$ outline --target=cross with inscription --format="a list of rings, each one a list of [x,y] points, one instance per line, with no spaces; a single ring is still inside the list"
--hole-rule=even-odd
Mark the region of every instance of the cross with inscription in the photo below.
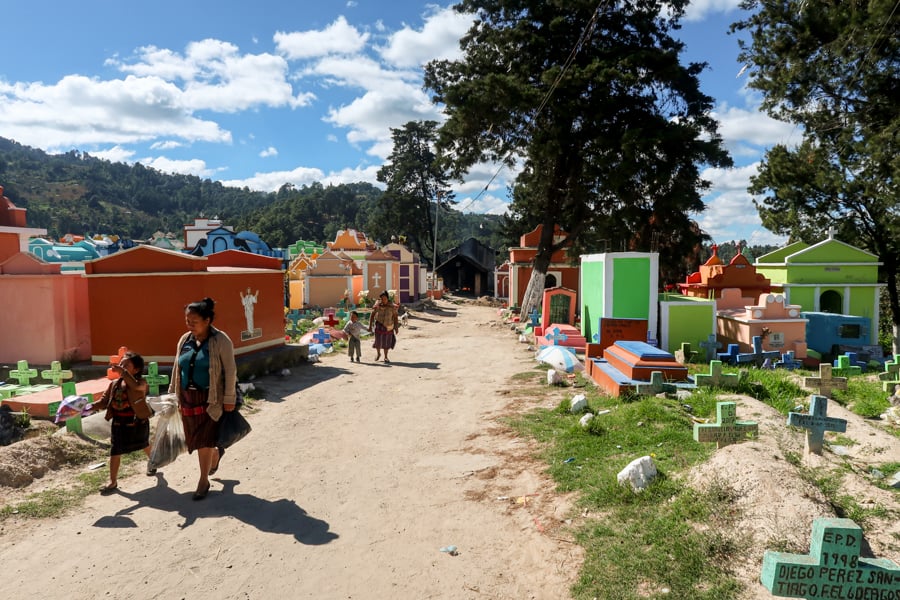
[[[312,335],[314,340],[318,343],[322,344],[326,344],[326,345],[331,343],[331,336],[323,328],[319,328],[318,332]]]
[[[753,336],[752,341],[752,345],[753,351],[749,353],[741,353],[736,356],[736,363],[753,363],[760,365],[767,359],[778,360],[782,357],[778,351],[764,351],[762,348],[762,336]]]
[[[717,419],[715,424],[707,424],[695,423],[693,438],[698,442],[717,442],[717,450],[726,445],[745,440],[749,434],[755,437],[758,432],[758,423],[751,421],[736,421],[736,402],[718,402],[717,407]]]
[[[169,375],[159,374],[157,362],[150,362],[148,365],[148,373],[144,378],[148,385],[150,395],[157,396],[161,393],[159,390],[161,385],[165,385],[169,383]]]
[[[737,387],[740,382],[740,378],[739,374],[733,373],[723,373],[722,369],[723,365],[722,361],[716,360],[710,361],[710,373],[706,374],[698,374],[694,376],[697,387],[711,387],[730,388]]]
[[[109,361],[110,365],[119,365],[124,356],[125,353],[128,352],[128,347],[123,346],[118,349],[118,354],[109,356]],[[119,376],[111,367],[107,369],[107,378],[111,380],[117,380]]]
[[[891,560],[884,558],[865,558],[860,556],[863,538],[862,529],[851,519],[821,517],[813,520],[810,550],[808,555],[765,551],[760,582],[774,596],[813,600],[843,598],[895,598],[900,586],[900,567]]]
[[[41,376],[46,380],[50,381],[56,385],[60,385],[64,379],[73,379],[73,372],[70,370],[62,370],[60,361],[52,361],[49,369],[41,371]]]
[[[830,397],[833,389],[847,390],[847,377],[832,377],[833,370],[832,365],[824,363],[819,365],[819,377],[804,377],[804,387],[816,390],[820,395]]]
[[[722,346],[721,342],[718,342],[716,334],[710,333],[706,341],[700,342],[700,346],[705,352],[705,360],[708,362],[716,359],[717,350]]]
[[[11,370],[9,372],[9,376],[13,379],[17,380],[20,386],[29,386],[32,378],[36,378],[38,376],[38,372],[36,369],[30,368],[26,360],[21,360],[17,362],[17,369]]]
[[[861,367],[852,364],[851,357],[844,355],[838,356],[834,362],[833,371],[837,376],[846,377],[856,375],[860,375],[862,371]]]
[[[545,338],[553,344],[551,345],[559,345],[559,342],[568,340],[568,337],[566,334],[562,334],[558,327],[554,327],[554,328],[550,334],[546,334]]]
[[[652,371],[649,383],[639,383],[635,386],[637,395],[656,395],[662,393],[673,393],[677,391],[676,385],[665,382],[662,371]]]
[[[806,452],[820,455],[823,453],[824,437],[825,431],[846,432],[847,420],[827,417],[827,398],[823,396],[811,395],[810,410],[808,414],[792,412],[788,414],[787,424],[807,429],[806,444]]]

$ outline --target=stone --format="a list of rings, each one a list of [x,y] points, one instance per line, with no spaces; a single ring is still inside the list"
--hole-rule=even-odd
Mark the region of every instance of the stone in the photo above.
[[[686,364],[692,362],[699,352],[691,349],[691,344],[688,342],[683,342],[680,348],[674,351],[674,354],[676,361],[682,364]]]
[[[582,411],[586,410],[588,405],[587,400],[584,394],[579,394],[570,399],[570,412],[574,414],[584,412]]]
[[[718,448],[747,439],[748,435],[756,436],[758,432],[758,423],[751,421],[737,421],[736,416],[736,402],[718,402],[717,407],[717,419],[715,424],[702,424],[698,423],[694,425],[694,439],[698,442],[716,442]]]
[[[813,521],[809,555],[765,551],[760,581],[774,596],[814,600],[840,598],[895,598],[900,586],[900,566],[886,558],[865,558],[860,556],[863,540],[863,530],[851,519],[820,517]]]
[[[648,487],[653,480],[657,475],[657,470],[655,464],[650,456],[644,456],[631,462],[621,471],[617,474],[617,480],[620,485],[630,484],[632,488],[635,492],[639,492]]]
[[[811,453],[821,455],[823,451],[824,431],[846,432],[847,420],[827,417],[827,397],[816,395],[812,395],[810,405],[810,412],[806,414],[790,412],[787,419],[787,424],[807,429],[806,443],[805,445],[807,453]]]
[[[593,414],[588,412],[581,417],[579,421],[580,426],[585,429],[589,427],[591,422],[594,418]]]
[[[560,373],[553,369],[549,369],[547,372],[547,385],[558,385],[563,382],[563,378]]]
[[[893,476],[887,483],[888,486],[895,489],[900,489],[900,471],[899,471],[893,475]]]

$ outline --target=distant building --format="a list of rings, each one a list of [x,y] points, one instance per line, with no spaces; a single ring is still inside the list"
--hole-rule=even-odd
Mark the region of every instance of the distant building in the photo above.
[[[443,279],[445,288],[471,294],[476,296],[493,295],[494,273],[496,261],[494,250],[471,236],[461,244],[442,256],[443,261],[435,270],[439,277]]]

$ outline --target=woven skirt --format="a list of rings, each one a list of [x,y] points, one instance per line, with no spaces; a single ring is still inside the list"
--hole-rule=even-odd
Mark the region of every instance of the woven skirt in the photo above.
[[[181,394],[181,409],[187,447],[189,453],[200,448],[216,448],[218,429],[218,423],[211,418],[206,410],[208,403],[208,390],[182,389]]]
[[[146,448],[149,444],[150,426],[149,419],[139,419],[133,416],[113,416],[111,426],[111,441],[110,456],[123,455]]]

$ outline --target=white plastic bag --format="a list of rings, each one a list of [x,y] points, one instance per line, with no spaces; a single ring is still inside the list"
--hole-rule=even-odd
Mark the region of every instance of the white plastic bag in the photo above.
[[[181,454],[187,452],[187,448],[181,416],[177,406],[177,401],[174,395],[167,394],[157,398],[148,398],[148,402],[159,416],[149,461],[149,468],[158,468],[171,463]]]

